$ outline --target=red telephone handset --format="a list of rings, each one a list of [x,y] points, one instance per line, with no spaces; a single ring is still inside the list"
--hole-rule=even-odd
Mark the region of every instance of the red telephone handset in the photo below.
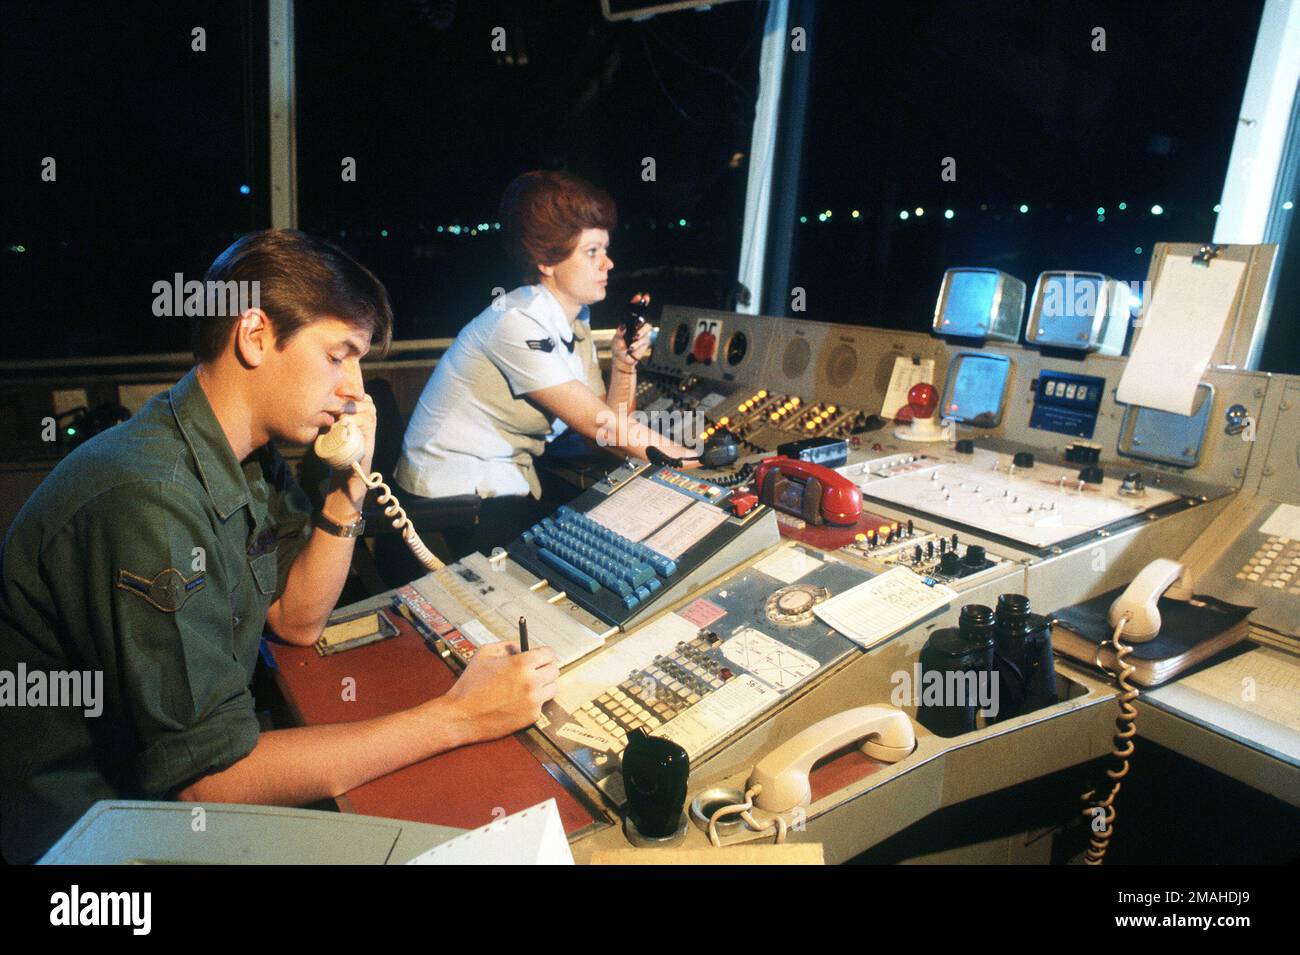
[[[855,484],[847,478],[824,466],[783,456],[762,460],[755,474],[754,484],[763,503],[801,518],[811,525],[828,523],[851,527],[860,519],[862,507],[861,493]]]

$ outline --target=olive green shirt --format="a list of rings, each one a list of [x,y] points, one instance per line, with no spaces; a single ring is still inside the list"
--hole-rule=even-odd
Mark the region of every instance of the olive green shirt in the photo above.
[[[0,697],[0,850],[10,863],[32,861],[46,851],[96,800],[112,798],[164,799],[201,775],[227,767],[250,753],[260,733],[249,687],[269,606],[283,588],[289,566],[310,534],[309,503],[274,446],[264,446],[240,465],[192,369],[171,391],[153,397],[136,416],[85,443],[59,464],[23,507],[0,548],[0,672],[102,671],[100,714],[87,716],[88,705],[17,705],[41,700]]]

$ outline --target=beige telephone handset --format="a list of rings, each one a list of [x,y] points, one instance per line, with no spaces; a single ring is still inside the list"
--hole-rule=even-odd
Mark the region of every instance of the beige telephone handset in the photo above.
[[[722,815],[739,813],[752,830],[777,829],[777,842],[783,841],[787,825],[782,815],[810,804],[812,799],[809,775],[815,763],[838,750],[861,740],[861,750],[868,756],[886,763],[897,762],[912,753],[916,746],[914,727],[904,711],[885,705],[867,705],[835,714],[803,730],[779,746],[756,764],[746,785],[744,803],[721,808],[710,818],[709,837],[714,846],[720,845],[715,824]],[[755,818],[752,810],[760,810],[765,819]]]
[[[1184,580],[1171,596],[1190,597],[1190,586],[1186,579],[1186,569],[1181,563],[1161,557],[1147,565],[1109,608],[1108,620],[1111,627],[1118,627],[1121,619],[1125,620],[1122,633],[1125,640],[1132,643],[1142,643],[1154,639],[1159,633],[1161,622],[1157,601],[1160,596],[1179,580]]]
[[[316,439],[314,449],[319,458],[335,470],[353,470],[368,487],[381,490],[377,502],[384,506],[384,512],[412,551],[425,567],[431,571],[441,570],[445,565],[430,552],[411,525],[409,519],[379,472],[366,473],[359,465],[365,449],[362,435],[351,417],[343,416],[327,432]]]

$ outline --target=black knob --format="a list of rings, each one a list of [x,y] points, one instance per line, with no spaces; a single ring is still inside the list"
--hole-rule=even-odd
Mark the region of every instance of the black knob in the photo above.
[[[961,569],[961,562],[955,551],[947,551],[942,556],[940,560],[939,570],[946,575],[953,576],[957,574]]]
[[[986,553],[985,548],[981,545],[968,545],[963,560],[966,565],[975,567],[982,566],[986,559]]]
[[[1034,467],[1035,462],[1033,454],[1029,452],[1017,452],[1013,458],[1013,465],[1019,468],[1030,468]]]
[[[1099,460],[1100,449],[1089,446],[1081,446],[1076,449],[1076,459],[1079,463],[1086,464],[1097,464]]]
[[[922,560],[922,549],[919,543],[914,546],[914,563],[919,564]]]
[[[1104,471],[1099,467],[1094,465],[1085,467],[1080,470],[1078,475],[1079,479],[1085,483],[1094,484],[1102,484],[1104,479]]]
[[[962,454],[972,454],[974,449],[974,442],[970,439],[959,439],[955,445],[955,452]]]

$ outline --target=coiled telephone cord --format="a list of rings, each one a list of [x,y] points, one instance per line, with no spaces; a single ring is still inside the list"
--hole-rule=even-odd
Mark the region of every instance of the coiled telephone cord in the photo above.
[[[1114,830],[1113,825],[1116,816],[1115,799],[1121,787],[1121,781],[1129,772],[1129,759],[1134,751],[1135,721],[1137,710],[1133,703],[1140,691],[1128,683],[1128,677],[1137,669],[1126,661],[1134,649],[1120,640],[1123,630],[1131,615],[1125,612],[1116,625],[1111,638],[1098,646],[1097,656],[1108,641],[1114,649],[1119,672],[1112,674],[1121,690],[1117,698],[1121,714],[1116,720],[1115,745],[1111,755],[1119,762],[1118,767],[1106,771],[1113,784],[1105,800],[1094,799],[1095,790],[1090,790],[1080,797],[1089,804],[1082,812],[1092,825],[1099,809],[1104,810],[1106,828],[1099,832],[1093,830],[1084,861],[1086,865],[1102,865]]]
[[[392,522],[393,527],[398,530],[412,552],[429,571],[443,570],[445,566],[425,545],[411,524],[404,510],[378,471],[367,474],[358,463],[354,462],[352,468],[368,487],[381,491],[377,501],[384,509],[384,513]]]
[[[762,786],[757,784],[745,792],[745,802],[721,807],[710,816],[708,833],[711,844],[715,847],[722,847],[716,828],[717,821],[724,816],[739,814],[746,824],[755,832],[762,832],[775,828],[776,832],[775,844],[784,844],[788,825],[780,815],[776,815],[764,825],[759,823],[752,817],[753,798],[762,792]]]

